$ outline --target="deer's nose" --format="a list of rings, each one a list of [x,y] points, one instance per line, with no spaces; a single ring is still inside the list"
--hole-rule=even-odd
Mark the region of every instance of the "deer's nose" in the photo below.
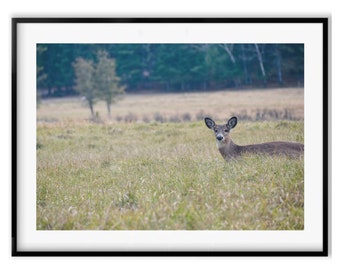
[[[220,134],[216,136],[216,139],[220,141],[223,139],[223,136]]]

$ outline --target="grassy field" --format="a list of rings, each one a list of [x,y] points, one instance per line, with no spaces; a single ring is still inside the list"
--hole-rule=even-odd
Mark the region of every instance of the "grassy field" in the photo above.
[[[102,121],[87,121],[89,110],[75,99],[43,101],[38,110],[37,120],[37,230],[230,230],[304,230],[304,158],[294,159],[251,155],[229,163],[224,161],[216,148],[214,136],[199,118],[200,111],[221,119],[243,112],[248,118],[256,118],[259,112],[288,111],[295,117],[294,121],[284,118],[285,114],[267,113],[278,118],[270,121],[241,121],[231,134],[235,143],[244,144],[276,140],[303,141],[304,136],[303,121],[303,89],[290,89],[280,98],[276,91],[256,91],[258,95],[244,90],[240,94],[225,92],[187,94],[186,100],[181,94],[155,95],[141,95],[127,96],[114,107],[111,120],[105,116],[105,107],[102,103],[96,106]],[[131,121],[124,121],[124,115],[138,115]],[[164,118],[157,122],[156,113]],[[254,95],[252,103],[248,95]]]

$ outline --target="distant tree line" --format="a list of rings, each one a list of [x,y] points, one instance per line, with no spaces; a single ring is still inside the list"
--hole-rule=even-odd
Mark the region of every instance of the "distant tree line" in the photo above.
[[[115,60],[115,73],[120,79],[120,83],[125,86],[127,92],[135,92],[147,90],[154,91],[177,91],[210,90],[232,88],[248,88],[294,86],[304,86],[304,44],[252,44],[245,44],[37,44],[37,88],[43,96],[62,96],[76,94],[76,77],[74,65],[79,58],[96,63],[99,51],[107,52],[107,57]]]

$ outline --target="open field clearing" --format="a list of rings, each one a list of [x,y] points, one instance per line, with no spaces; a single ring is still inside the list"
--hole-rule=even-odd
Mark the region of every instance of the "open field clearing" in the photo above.
[[[301,88],[287,88],[289,89],[226,91],[179,94],[128,94],[116,104],[112,105],[112,116],[109,120],[107,113],[105,104],[99,101],[94,108],[102,121],[137,122],[150,122],[154,121],[161,122],[167,121],[174,122],[193,120],[201,120],[203,116],[208,115],[214,116],[214,119],[225,121],[226,118],[232,115],[237,115],[239,119],[252,120],[276,120],[280,119],[295,120],[300,120],[304,119],[304,90]],[[70,121],[83,121],[90,118],[90,111],[85,102],[78,98],[57,99],[43,100],[37,113],[38,121],[47,122],[51,122],[67,120]]]
[[[82,107],[73,99],[44,101],[38,110],[37,137],[37,230],[300,230],[304,229],[304,157],[295,159],[254,155],[245,156],[239,160],[227,163],[223,159],[216,148],[214,136],[203,121],[196,120],[194,115],[202,110],[208,114],[224,120],[234,112],[246,110],[248,117],[257,110],[288,109],[294,112],[296,119],[303,119],[303,89],[284,89],[288,93],[279,98],[275,92],[267,91],[251,92],[243,91],[239,96],[232,92],[199,93],[189,94],[188,100],[180,94],[155,96],[128,96],[113,107],[112,118],[130,113],[138,115],[136,122],[106,120],[105,106],[97,106],[102,122],[84,121],[89,115],[88,108]],[[302,120],[250,121],[242,120],[230,135],[237,144],[246,144],[277,140],[304,142],[304,125]],[[189,113],[192,117],[187,121],[159,123],[152,118],[156,111],[169,120],[171,115]],[[150,121],[143,120],[143,115],[149,115]],[[254,97],[241,98],[243,94]],[[208,104],[203,109],[197,105]]]

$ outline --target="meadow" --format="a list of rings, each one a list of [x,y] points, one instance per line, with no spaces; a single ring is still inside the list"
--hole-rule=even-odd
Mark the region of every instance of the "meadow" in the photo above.
[[[296,159],[251,155],[226,163],[216,148],[214,136],[201,119],[204,115],[209,115],[222,121],[234,114],[242,119],[230,135],[237,144],[261,143],[265,141],[282,140],[304,142],[303,107],[303,89],[268,90],[177,94],[161,94],[127,95],[112,107],[111,118],[106,115],[104,104],[96,103],[97,119],[90,119],[88,109],[76,98],[43,100],[37,111],[37,230],[300,230],[304,229],[304,157]]]

